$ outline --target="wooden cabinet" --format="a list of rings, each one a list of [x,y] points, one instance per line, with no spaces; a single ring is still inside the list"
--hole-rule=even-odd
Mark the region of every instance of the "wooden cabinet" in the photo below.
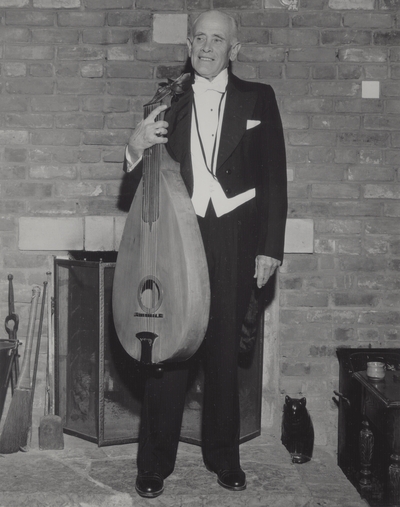
[[[352,349],[338,348],[337,353],[339,360],[339,391],[335,392],[339,409],[338,438],[338,463],[348,478],[372,506],[399,505],[389,477],[389,467],[395,463],[397,458],[391,458],[396,447],[393,438],[399,432],[398,421],[390,425],[397,408],[397,401],[400,394],[400,383],[396,385],[396,379],[400,374],[400,349]],[[366,375],[367,362],[382,360],[388,369],[385,378],[379,385],[370,383]],[[384,392],[386,397],[384,402]]]

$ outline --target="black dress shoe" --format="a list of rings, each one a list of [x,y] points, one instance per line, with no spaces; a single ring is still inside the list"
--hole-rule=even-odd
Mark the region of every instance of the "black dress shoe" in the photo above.
[[[162,476],[158,472],[139,471],[136,480],[136,484],[135,488],[138,494],[143,497],[148,498],[154,498],[158,496],[163,492],[164,488],[164,481]]]
[[[247,485],[246,480],[246,476],[242,469],[238,469],[230,470],[221,470],[217,472],[218,480],[218,484],[227,489],[233,491],[241,491],[245,489]]]

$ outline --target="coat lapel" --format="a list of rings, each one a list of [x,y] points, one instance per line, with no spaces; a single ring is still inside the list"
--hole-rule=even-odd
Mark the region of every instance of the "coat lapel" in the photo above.
[[[191,88],[175,103],[171,107],[171,109],[165,117],[169,124],[169,143],[174,154],[179,162],[182,162],[186,155],[186,152],[190,151],[190,132],[193,97],[193,92]]]
[[[221,133],[221,137],[217,162],[217,169],[225,162],[239,143],[246,130],[247,119],[251,119],[257,98],[256,92],[246,92],[239,89],[236,85],[234,76],[230,75],[227,90],[227,96]]]
[[[247,120],[252,118],[255,105],[257,98],[257,93],[252,91],[247,91],[240,89],[240,84],[234,75],[230,75],[227,90],[227,97],[226,101],[218,156],[217,161],[217,170],[228,158],[239,143],[243,135],[246,131]],[[175,159],[181,164],[181,174],[191,194],[193,186],[193,177],[191,163],[190,147],[191,143],[191,127],[193,96],[192,87],[173,105],[164,118],[169,122],[169,145],[173,154]]]
[[[169,124],[168,145],[172,153],[173,158],[179,162],[182,177],[188,189],[190,196],[193,191],[193,176],[191,163],[190,146],[190,136],[192,111],[193,95],[192,87],[173,105],[164,118]]]

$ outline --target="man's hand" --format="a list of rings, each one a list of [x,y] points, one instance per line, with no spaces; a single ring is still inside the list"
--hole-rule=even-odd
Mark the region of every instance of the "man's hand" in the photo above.
[[[274,273],[276,269],[280,266],[281,262],[274,258],[262,255],[257,255],[255,263],[255,273],[254,278],[257,278],[257,287],[259,288],[263,287]]]
[[[161,105],[156,108],[149,114],[147,118],[141,121],[137,126],[129,140],[128,147],[129,153],[131,156],[132,160],[139,159],[143,154],[144,150],[156,144],[167,143],[167,138],[162,136],[167,135],[168,122],[161,120],[155,122],[155,118],[169,106],[166,105]]]

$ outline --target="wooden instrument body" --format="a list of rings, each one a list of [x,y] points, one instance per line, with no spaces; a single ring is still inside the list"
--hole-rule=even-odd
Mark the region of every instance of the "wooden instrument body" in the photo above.
[[[180,174],[179,164],[172,160],[163,144],[158,144],[149,150],[157,150],[161,169],[159,175],[159,210],[156,222],[143,220],[143,208],[145,197],[143,177],[137,190],[127,218],[118,254],[113,285],[113,312],[116,331],[123,347],[134,358],[148,364],[186,360],[194,354],[204,338],[208,323],[210,297],[208,269],[204,249],[196,216],[189,196]],[[151,345],[150,356],[144,357],[141,336],[147,341],[147,332],[153,337]]]

